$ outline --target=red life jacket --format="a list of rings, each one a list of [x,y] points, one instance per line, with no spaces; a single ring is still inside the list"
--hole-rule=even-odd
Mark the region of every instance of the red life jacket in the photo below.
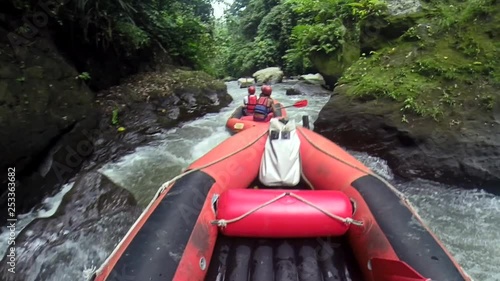
[[[257,104],[257,96],[255,95],[249,95],[248,97],[248,101],[246,109],[247,114],[253,114],[256,106]]]
[[[264,96],[261,96],[257,101],[257,105],[255,106],[254,113],[261,114],[265,116],[267,116],[271,111],[271,107],[270,109],[267,105],[269,98]]]

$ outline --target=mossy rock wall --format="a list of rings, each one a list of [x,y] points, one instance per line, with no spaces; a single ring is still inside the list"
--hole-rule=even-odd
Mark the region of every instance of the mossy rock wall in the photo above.
[[[119,91],[108,90],[94,93],[87,86],[89,77],[77,72],[71,61],[61,55],[50,36],[42,32],[32,39],[29,44],[13,48],[9,39],[9,31],[0,28],[0,127],[1,169],[7,172],[7,167],[15,167],[17,184],[16,195],[16,212],[27,212],[45,196],[55,192],[84,167],[99,165],[111,160],[116,159],[153,139],[153,135],[164,129],[176,126],[181,122],[200,117],[207,113],[217,112],[232,101],[225,84],[200,71],[178,70],[175,66],[164,64],[159,71],[149,71],[145,78],[140,75],[123,80]],[[0,204],[6,204],[6,172],[0,178],[3,185]]]
[[[360,52],[360,48],[359,44],[351,43],[345,43],[341,51],[340,50],[334,55],[327,55],[323,53],[317,53],[311,56],[311,60],[315,67],[320,73],[323,77],[325,81],[326,85],[332,88],[341,76],[345,70],[355,62],[359,57]]]
[[[500,182],[497,172],[500,168],[500,109],[498,105],[500,90],[500,59],[498,55],[500,48],[500,6],[496,0],[454,1],[426,3],[412,26],[401,36],[388,42],[381,48],[364,55],[346,71],[339,80],[336,93],[321,111],[315,128],[349,148],[369,151],[389,160],[392,168],[401,175],[418,176],[445,181],[454,180],[472,186],[491,186]],[[360,120],[372,120],[367,123]]]
[[[71,151],[76,151],[78,143],[85,137],[80,133],[84,130],[96,126],[97,117],[93,101],[94,95],[81,80],[77,79],[79,73],[59,55],[56,49],[50,41],[41,37],[25,47],[19,46],[13,49],[8,40],[8,32],[0,27],[0,141],[1,155],[0,166],[3,171],[7,171],[7,167],[16,167],[16,179],[20,180],[24,176],[40,169],[39,174],[47,174],[47,169],[42,167],[50,166],[50,163],[43,164],[49,152],[57,156],[57,160],[66,163],[66,157],[70,157]],[[16,210],[23,210],[24,204],[28,205],[39,196],[47,192],[42,183],[33,183],[36,189],[31,189],[26,186],[20,187],[16,190]],[[68,170],[76,172],[77,166],[67,166]],[[64,178],[56,178],[56,182],[64,183]],[[7,174],[3,173],[0,181],[4,182]],[[7,185],[3,184],[2,194],[6,189]],[[69,171],[66,176],[70,176]]]

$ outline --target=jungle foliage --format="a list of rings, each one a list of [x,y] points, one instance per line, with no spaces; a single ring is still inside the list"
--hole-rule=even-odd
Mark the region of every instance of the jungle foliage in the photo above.
[[[17,39],[30,38],[30,34],[36,27],[35,19],[45,18],[48,22],[41,27],[63,36],[65,40],[69,40],[104,53],[112,52],[122,58],[140,56],[153,49],[162,51],[179,64],[201,69],[209,65],[209,59],[214,52],[212,7],[210,0],[119,0],[115,1],[107,0],[55,0],[41,1],[19,0],[10,0],[0,6],[15,8],[23,17],[24,21],[18,20],[21,24],[15,31]]]
[[[316,52],[323,52],[328,54],[339,48],[342,43],[342,36],[347,32],[351,32],[345,28],[350,26],[353,32],[359,31],[359,23],[365,18],[371,15],[382,13],[386,5],[377,0],[365,0],[361,1],[347,0],[326,0],[322,1],[306,0],[235,0],[227,12],[225,19],[218,26],[218,32],[227,36],[221,47],[225,50],[217,54],[218,65],[225,66],[217,68],[217,72],[221,75],[243,76],[248,75],[259,69],[272,66],[280,66],[289,74],[299,74],[309,71],[315,71],[309,57]]]

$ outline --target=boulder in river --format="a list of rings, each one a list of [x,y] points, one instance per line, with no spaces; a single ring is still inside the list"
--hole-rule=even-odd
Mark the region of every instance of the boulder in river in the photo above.
[[[325,81],[322,75],[318,73],[314,74],[307,74],[299,76],[299,78],[297,79],[305,81],[311,84],[321,85],[325,85]]]
[[[322,86],[315,84],[311,84],[304,81],[300,81],[294,85],[286,90],[286,95],[323,95],[327,96],[332,94],[332,91],[327,90],[322,87]]]
[[[233,77],[229,76],[225,77],[222,79],[222,81],[227,82],[237,81],[237,79]]]
[[[272,84],[281,83],[283,79],[284,75],[284,72],[278,67],[267,67],[269,68],[262,69],[256,72],[252,75],[255,79],[257,83],[266,84]]]
[[[255,84],[256,83],[254,78],[239,78],[238,80],[238,84],[240,88],[246,88],[250,86]]]

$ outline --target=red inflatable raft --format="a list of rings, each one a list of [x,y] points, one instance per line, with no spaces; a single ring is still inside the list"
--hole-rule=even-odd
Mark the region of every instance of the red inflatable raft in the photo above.
[[[278,110],[275,112],[269,114],[265,122],[259,122],[253,121],[253,116],[244,116],[243,113],[242,106],[237,107],[228,119],[226,123],[226,127],[230,132],[234,134],[239,132],[250,128],[268,123],[272,118],[287,118],[287,112],[283,105],[276,100],[274,100],[274,104]]]
[[[336,280],[341,281],[472,281],[435,235],[428,229],[408,202],[395,188],[334,143],[311,131],[300,126],[290,131],[282,130],[278,133],[269,133],[269,126],[257,126],[243,131],[231,137],[190,165],[183,174],[166,183],[114,251],[92,277],[94,281],[113,280],[193,281],[212,280],[271,281],[275,280],[314,281]],[[268,153],[270,148],[296,151],[289,155],[290,163],[278,163],[274,171],[261,162],[266,157],[276,157]],[[279,176],[288,184],[267,186],[262,183]],[[294,153],[300,153],[300,166],[288,165],[294,161]],[[273,140],[283,145],[268,146]],[[270,126],[274,126],[277,122],[271,121]]]

